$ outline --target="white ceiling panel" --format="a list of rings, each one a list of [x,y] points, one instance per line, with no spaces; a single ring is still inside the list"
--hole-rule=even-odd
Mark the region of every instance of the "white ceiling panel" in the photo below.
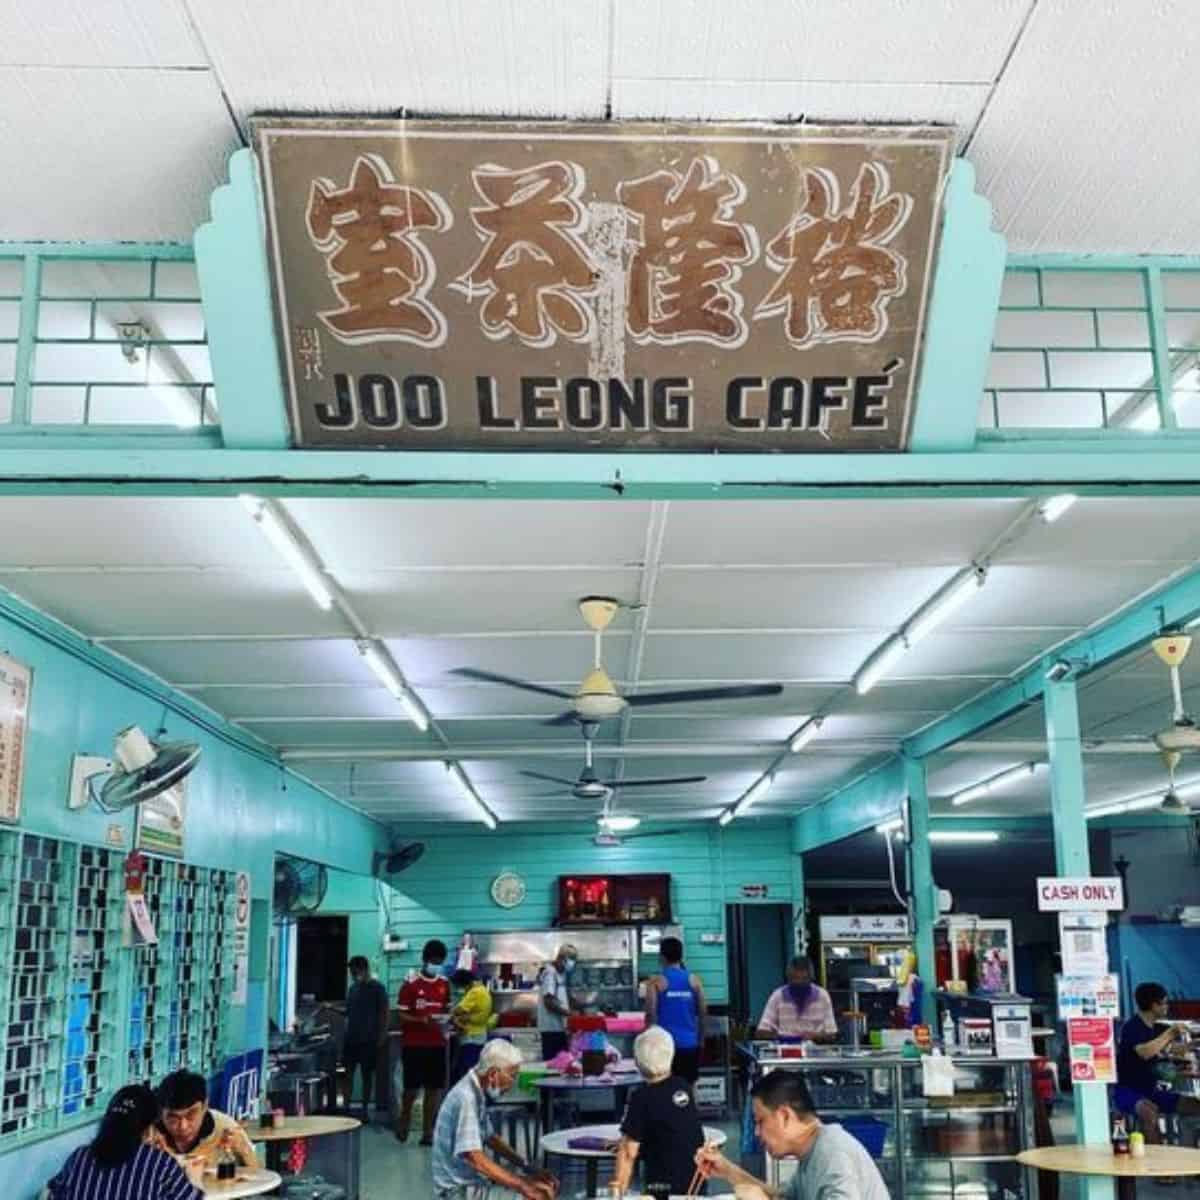
[[[175,0],[157,0],[150,4],[129,0],[1,0],[0,5],[0,28],[5,32],[0,42],[0,65],[30,66],[129,67],[175,67],[208,68],[208,60],[190,28],[184,4]]]
[[[1095,0],[1087,5],[1085,21],[1073,0],[1040,0],[970,147],[982,188],[994,206],[997,226],[1017,252],[1102,250],[1112,253],[1188,253],[1200,246],[1200,213],[1177,199],[1200,190],[1200,159],[1179,151],[1200,139],[1200,109],[1194,103],[1195,61],[1200,42],[1194,7],[1185,0],[1163,0],[1150,10],[1118,0]]]
[[[808,716],[801,713],[788,713],[777,697],[776,703],[782,714],[777,716],[744,718],[727,712],[724,703],[713,704],[714,716],[699,715],[704,706],[695,704],[690,713],[678,716],[664,715],[675,713],[684,706],[634,710],[628,740],[633,743],[642,742],[671,743],[685,740],[702,745],[706,742],[759,744],[777,750]]]
[[[396,570],[384,572],[341,571],[338,576],[356,609],[373,633],[384,636],[421,635],[437,636],[463,632],[550,631],[576,635],[584,642],[577,651],[580,662],[589,653],[591,633],[581,619],[577,602],[580,595],[609,595],[629,601],[636,600],[640,571],[632,569],[595,568],[577,571],[461,571],[450,574]]]
[[[237,135],[211,72],[190,70],[131,70],[0,67],[0,156],[6,165],[6,184],[0,192],[0,234],[5,240],[118,241],[189,241],[196,227],[207,218],[210,194],[225,178],[226,158],[237,145]]]
[[[381,686],[372,687],[366,680],[351,685],[267,686],[225,688],[215,687],[198,689],[193,693],[197,699],[236,720],[252,721],[258,718],[318,718],[334,716],[344,718],[366,717],[388,719],[396,714],[397,701]]]
[[[1077,503],[1052,525],[1034,525],[1004,557],[1005,562],[1095,563],[1122,564],[1146,562],[1173,564],[1200,560],[1200,497],[1158,497],[1149,503],[1140,500],[1088,497],[1085,503]]]
[[[1046,649],[1046,636],[1041,630],[971,630],[961,633],[943,628],[929,635],[904,655],[893,672],[899,676],[957,675],[968,669],[972,672],[1002,676],[1013,672]]]
[[[0,584],[53,613],[89,636],[132,635],[260,635],[336,636],[342,628],[335,615],[317,609],[294,574],[286,569],[251,576],[240,572],[123,572],[115,574],[7,574],[0,567]],[[122,643],[122,651],[137,654],[137,642]]]
[[[285,640],[254,642],[146,642],[124,645],[121,652],[174,684],[269,683],[273,684],[360,683],[373,687],[376,681],[349,639],[307,640],[301,643]]]
[[[448,0],[435,4],[379,0],[282,0],[193,0],[192,11],[200,34],[240,115],[271,111],[398,113],[402,108],[419,113],[563,117],[604,116],[608,35],[607,4],[560,4],[550,0]]]
[[[825,565],[864,563],[889,566],[964,565],[1003,530],[1021,508],[1020,500],[956,500],[951,506],[938,501],[895,499],[875,505],[851,500],[781,502],[745,500],[671,503],[661,557],[664,564]]]
[[[848,680],[871,646],[860,635],[817,633],[757,634],[699,636],[658,632],[647,636],[642,677],[659,680],[781,681],[794,680]]]
[[[636,565],[643,559],[650,505],[641,503],[602,505],[578,502],[502,501],[434,501],[373,499],[369,500],[292,500],[287,506],[332,570],[375,570],[393,567],[562,567]]]
[[[811,124],[870,123],[946,124],[957,129],[961,143],[975,127],[991,89],[988,83],[930,83],[795,81],[750,79],[726,80],[651,78],[616,78],[613,82],[613,112],[618,119],[727,120],[805,121]]]
[[[893,567],[883,571],[867,566],[857,568],[791,569],[758,570],[726,567],[718,570],[668,569],[661,572],[655,593],[650,627],[653,632],[665,629],[862,629],[879,633],[889,631],[918,607],[950,579],[958,568],[915,568]]]
[[[957,81],[987,83],[997,76],[1028,7],[1027,0],[1001,0],[973,8],[968,22],[954,0],[926,0],[917,19],[905,0],[808,0],[804,5],[782,5],[772,0],[746,0],[736,5],[712,5],[700,0],[617,0],[613,71],[615,77],[732,80],[810,80],[843,83]]]
[[[139,499],[111,496],[88,497],[83,503],[76,497],[39,496],[35,497],[0,497],[0,568],[51,566],[161,567],[169,565],[278,568],[279,560],[236,499]]]

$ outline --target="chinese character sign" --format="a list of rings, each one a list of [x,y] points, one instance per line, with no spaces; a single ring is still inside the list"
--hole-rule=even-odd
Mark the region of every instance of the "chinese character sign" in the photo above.
[[[15,822],[19,819],[21,808],[25,737],[28,719],[31,670],[8,656],[0,655],[0,821]]]
[[[264,176],[279,331],[297,446],[501,449],[885,450],[905,448],[912,411],[945,175],[953,148],[950,130],[759,126],[267,120],[255,125]]]

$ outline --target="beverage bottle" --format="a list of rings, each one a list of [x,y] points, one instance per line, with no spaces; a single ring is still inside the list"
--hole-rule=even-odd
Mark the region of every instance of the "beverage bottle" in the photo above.
[[[230,1181],[236,1179],[237,1169],[237,1161],[228,1147],[222,1147],[218,1157],[216,1167],[216,1176],[219,1181]]]
[[[1128,1155],[1130,1151],[1129,1137],[1126,1129],[1124,1117],[1119,1116],[1114,1119],[1112,1138],[1112,1147],[1114,1155]]]
[[[956,1048],[956,1031],[954,1019],[948,1009],[943,1015],[942,1024],[942,1038],[944,1050],[948,1053],[952,1051]]]

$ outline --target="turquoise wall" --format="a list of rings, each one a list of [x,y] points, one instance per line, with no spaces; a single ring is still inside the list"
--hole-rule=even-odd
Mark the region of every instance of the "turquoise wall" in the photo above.
[[[52,836],[101,845],[110,825],[120,825],[128,847],[133,844],[134,814],[105,815],[93,807],[73,812],[66,807],[71,759],[76,752],[110,753],[114,733],[135,722],[152,735],[164,724],[169,738],[199,741],[202,761],[188,780],[186,860],[207,867],[250,870],[253,898],[270,901],[275,851],[286,851],[351,872],[369,872],[373,853],[387,842],[382,827],[279,767],[267,751],[233,727],[112,656],[94,650],[77,636],[6,595],[0,595],[0,650],[33,668],[20,828]],[[87,1126],[0,1155],[0,1192],[19,1200],[33,1196],[74,1145],[87,1137],[91,1127]],[[247,1006],[231,1009],[226,1046],[232,1054],[263,1045],[266,1024],[265,979],[252,980]],[[265,960],[266,924],[252,929],[251,959]]]
[[[684,926],[687,964],[704,978],[709,997],[717,1004],[727,1001],[725,945],[701,945],[701,933],[724,932],[724,903],[745,902],[739,891],[744,883],[765,883],[768,887],[767,903],[793,903],[793,874],[788,823],[744,820],[720,830],[714,822],[673,836],[636,838],[617,848],[597,848],[584,827],[566,833],[560,828],[533,832],[448,834],[444,825],[410,832],[426,843],[426,853],[413,867],[393,879],[389,920],[390,931],[408,939],[408,950],[388,955],[387,978],[393,992],[407,971],[418,966],[422,943],[435,936],[454,946],[464,930],[513,930],[551,927],[556,905],[555,883],[559,874],[667,872],[672,876],[673,919]],[[529,890],[524,904],[513,910],[500,909],[490,898],[490,882],[504,869],[522,874]]]
[[[387,885],[371,877],[332,869],[328,874],[328,888],[316,915],[323,916],[345,915],[348,919],[348,958],[361,954],[370,961],[372,972],[376,977],[386,978],[386,966],[382,950],[382,936],[386,927],[385,914],[389,905],[388,896],[391,890]]]

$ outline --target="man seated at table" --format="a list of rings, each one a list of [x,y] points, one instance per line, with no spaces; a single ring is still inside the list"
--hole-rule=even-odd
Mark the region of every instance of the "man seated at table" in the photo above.
[[[222,1151],[228,1149],[241,1166],[255,1167],[259,1166],[255,1152],[247,1136],[234,1119],[208,1105],[206,1080],[202,1075],[184,1070],[179,1070],[165,1077],[157,1090],[160,1116],[153,1135],[153,1143],[172,1154],[204,1157],[208,1162],[215,1162]]]
[[[812,981],[812,965],[807,957],[797,956],[790,961],[787,971],[787,984],[775,990],[768,999],[757,1027],[757,1037],[764,1040],[787,1039],[830,1043],[838,1041],[838,1028],[830,996],[826,990]]]
[[[558,1189],[557,1181],[547,1172],[537,1170],[491,1130],[489,1107],[514,1086],[523,1055],[507,1040],[495,1039],[485,1044],[477,1064],[447,1094],[439,1110],[433,1138],[432,1169],[434,1195],[439,1200],[479,1200],[493,1187],[506,1189],[528,1200],[554,1200]],[[517,1168],[516,1173],[495,1160],[501,1159]],[[496,1159],[484,1152],[489,1149]]]
[[[1200,1116],[1200,1101],[1176,1093],[1155,1075],[1154,1060],[1165,1054],[1172,1045],[1187,1033],[1187,1025],[1180,1023],[1170,1024],[1162,1031],[1156,1033],[1156,1025],[1168,1021],[1167,991],[1157,982],[1144,982],[1135,989],[1135,1002],[1138,1012],[1123,1024],[1117,1051],[1117,1083],[1114,1094],[1114,1105],[1122,1112],[1136,1116],[1148,1143],[1158,1143],[1162,1140],[1159,1124],[1160,1115],[1177,1113],[1182,1116]]]
[[[622,1196],[630,1184],[635,1164],[640,1154],[643,1162],[644,1191],[652,1191],[655,1185],[668,1185],[669,1195],[687,1194],[695,1171],[695,1155],[704,1142],[704,1132],[688,1079],[671,1073],[676,1050],[671,1034],[657,1025],[640,1034],[634,1042],[634,1057],[645,1084],[631,1094],[620,1127],[621,1136],[616,1155],[616,1168],[611,1187],[616,1196]]]
[[[756,1133],[770,1155],[777,1159],[791,1156],[798,1160],[795,1173],[784,1187],[776,1191],[726,1159],[718,1150],[705,1144],[696,1154],[696,1162],[707,1178],[719,1177],[733,1184],[739,1200],[763,1200],[774,1195],[787,1200],[889,1200],[889,1192],[875,1163],[863,1145],[839,1125],[825,1125],[815,1113],[808,1088],[801,1073],[778,1069],[760,1078],[751,1091]]]

